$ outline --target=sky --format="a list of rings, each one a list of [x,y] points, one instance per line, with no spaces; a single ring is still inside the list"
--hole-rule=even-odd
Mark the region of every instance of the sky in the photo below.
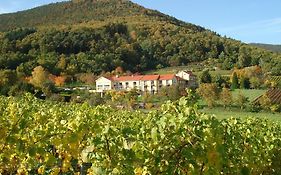
[[[132,1],[150,9],[154,9],[184,21],[199,25],[216,32],[220,35],[243,41],[243,42],[250,43],[254,42],[256,43],[281,44],[281,0],[132,0]],[[0,0],[0,14],[14,12],[31,8],[48,3],[61,1],[63,0]]]

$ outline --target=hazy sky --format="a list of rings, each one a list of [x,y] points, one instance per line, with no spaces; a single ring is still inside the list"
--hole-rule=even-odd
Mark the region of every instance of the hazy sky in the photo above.
[[[281,44],[281,0],[132,0],[135,2],[148,8],[155,9],[187,22],[193,23],[215,31],[220,34],[223,35],[246,42],[256,42],[276,44]],[[57,2],[62,0],[0,0],[0,13],[4,13],[13,12],[26,9],[53,2]]]

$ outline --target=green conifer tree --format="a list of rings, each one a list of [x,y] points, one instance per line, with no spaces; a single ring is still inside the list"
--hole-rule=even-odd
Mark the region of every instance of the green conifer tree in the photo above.
[[[239,84],[238,81],[238,77],[236,72],[234,72],[232,76],[231,87],[232,90],[237,89]]]

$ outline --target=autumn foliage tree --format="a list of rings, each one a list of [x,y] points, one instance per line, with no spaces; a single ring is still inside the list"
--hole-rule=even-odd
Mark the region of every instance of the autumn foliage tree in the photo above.
[[[221,92],[220,95],[220,99],[225,109],[226,107],[227,106],[231,105],[231,104],[233,100],[232,94],[231,93],[229,89],[224,87]]]
[[[57,76],[54,78],[54,82],[56,86],[63,86],[64,85],[67,78],[66,76]]]
[[[32,73],[32,78],[31,76],[30,82],[31,84],[38,88],[42,88],[47,81],[49,81],[49,76],[47,72],[42,66],[39,66],[35,67]]]
[[[30,82],[33,86],[41,90],[46,94],[50,94],[54,89],[54,84],[50,81],[49,77],[49,73],[41,66],[36,66],[38,67],[35,67],[32,73],[32,78],[31,76]]]
[[[94,74],[90,73],[83,73],[79,74],[76,76],[77,80],[86,84],[90,85],[95,84],[96,76]]]
[[[216,102],[219,96],[219,91],[216,85],[217,84],[205,83],[204,84],[200,84],[199,88],[197,89],[197,93],[206,101],[209,107],[214,107],[216,104]]]

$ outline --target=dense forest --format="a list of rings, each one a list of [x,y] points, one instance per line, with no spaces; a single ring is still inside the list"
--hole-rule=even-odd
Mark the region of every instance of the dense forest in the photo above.
[[[241,68],[254,65],[260,65],[264,71],[276,75],[281,75],[281,55],[259,48],[254,47],[235,40],[220,36],[216,33],[195,25],[183,22],[154,10],[149,10],[129,1],[121,0],[80,0],[57,3],[48,5],[25,11],[9,14],[0,15],[0,69],[6,69],[14,71],[24,76],[30,76],[33,69],[40,65],[54,75],[68,75],[73,76],[79,73],[93,73],[97,75],[103,72],[109,72],[121,66],[125,71],[137,72],[171,66],[187,65],[194,62],[209,62],[223,69]]]

